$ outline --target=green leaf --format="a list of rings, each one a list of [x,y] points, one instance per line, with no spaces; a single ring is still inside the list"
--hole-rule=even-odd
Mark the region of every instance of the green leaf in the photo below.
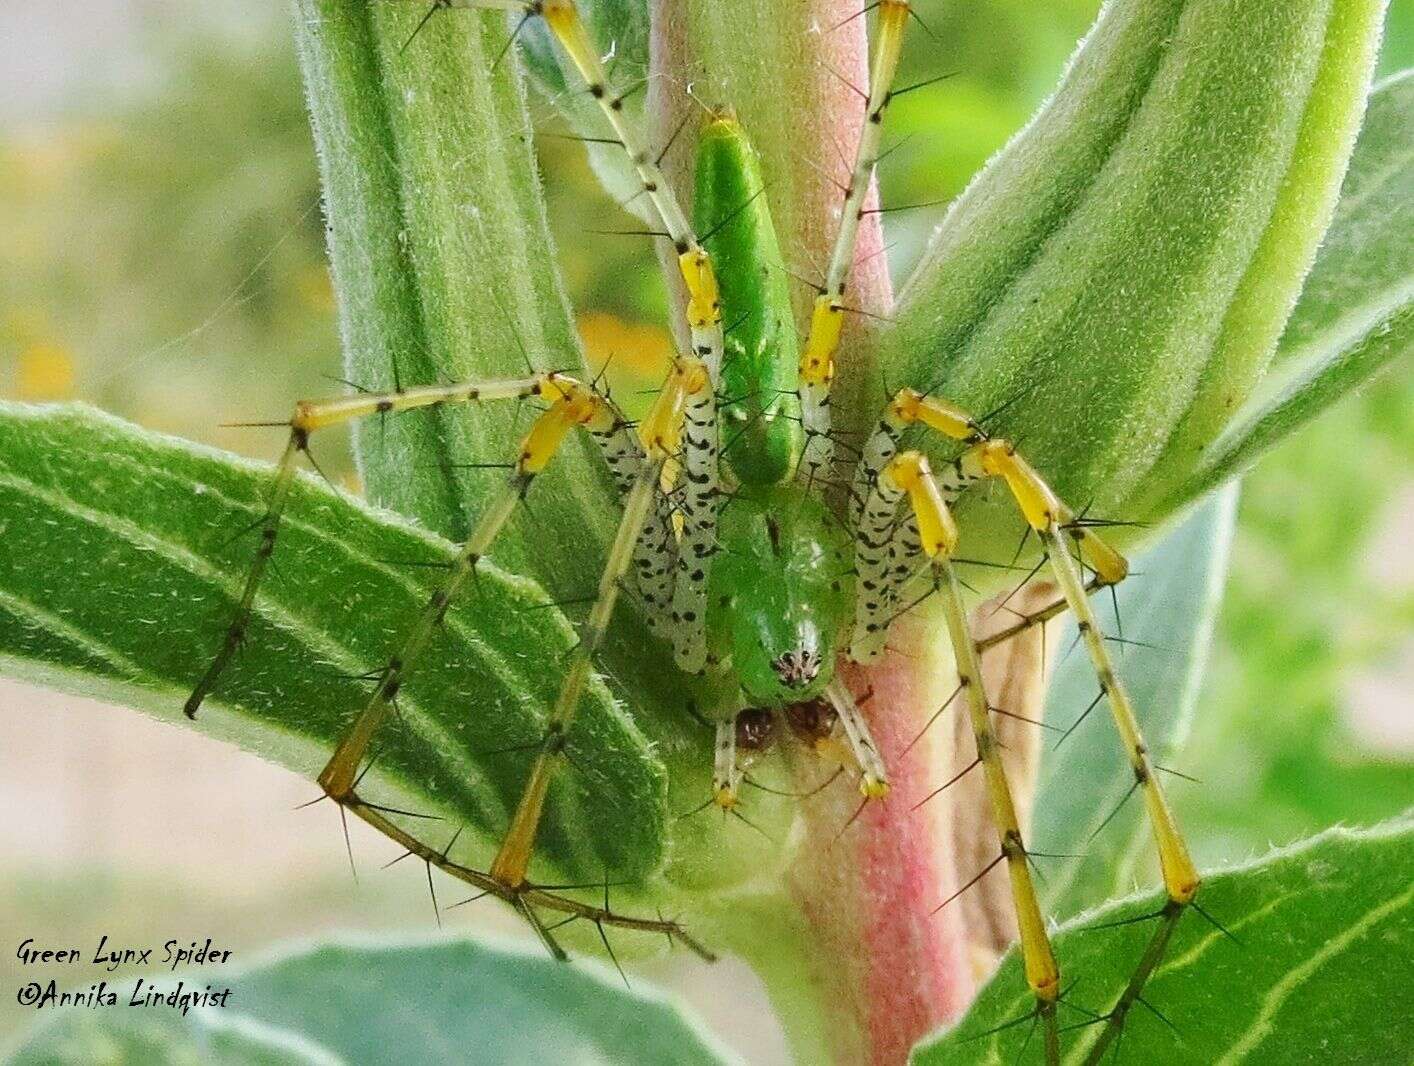
[[[0,512],[5,550],[0,556],[0,658],[5,674],[139,708],[157,717],[183,724],[182,699],[227,626],[253,548],[246,532],[264,511],[270,469],[180,441],[150,434],[87,408],[0,405]],[[424,605],[452,545],[305,476],[297,481],[270,579],[264,584],[247,644],[194,726],[310,777],[312,782],[339,736],[367,699],[369,684],[358,676],[382,668],[392,641]],[[445,823],[417,823],[436,847],[465,824],[463,858],[483,868],[525,781],[525,745],[536,741],[561,677],[555,666],[575,641],[574,631],[534,582],[489,565],[472,593],[456,605],[399,699],[400,714],[378,734],[370,800],[445,817]],[[667,813],[665,769],[603,683],[595,679],[586,694],[569,748],[578,772],[558,780],[537,858],[550,870],[577,880],[647,877],[662,861]]]
[[[1123,1041],[1124,1062],[1281,1065],[1331,1060],[1352,1063],[1403,1063],[1414,1040],[1414,1023],[1401,1005],[1398,975],[1414,952],[1414,821],[1407,817],[1365,831],[1335,829],[1249,864],[1209,875],[1199,896],[1201,906],[1237,938],[1236,943],[1195,912],[1183,916],[1167,954],[1143,995],[1173,1025],[1173,1030],[1140,1005],[1129,1014]],[[1153,912],[1163,898],[1150,894],[1110,905],[1069,922],[1055,940],[1065,983],[1078,982],[1068,998],[1080,1007],[1099,1012],[1111,1006],[1152,932],[1152,922],[1095,931],[1092,926]],[[1034,1004],[1012,952],[967,1015],[951,1032],[919,1045],[912,1060],[921,1066],[1016,1062],[1029,1025],[1025,1023],[981,1039],[975,1035],[1024,1015]],[[1098,1033],[1081,1012],[1062,1010],[1062,1017],[1080,1026],[1064,1037],[1066,1066],[1077,1064]]]
[[[372,388],[526,375],[528,365],[583,374],[584,366],[561,284],[532,157],[531,126],[505,13],[439,10],[408,43],[426,9],[418,4],[299,0],[296,28],[330,219],[330,247],[350,381]],[[487,466],[511,461],[532,414],[513,402],[419,412],[362,424],[355,436],[369,498],[453,539],[462,537],[504,480],[505,472]],[[535,578],[555,600],[581,600],[595,589],[619,512],[604,465],[582,434],[571,434],[489,553],[506,569]],[[662,745],[685,752],[684,760],[709,764],[708,738],[682,710],[699,690],[695,681],[663,667],[667,650],[644,655],[644,624],[631,598],[622,596],[598,665],[614,680],[615,693]],[[638,815],[650,823],[661,814],[650,806]],[[658,773],[647,765],[629,773]]]
[[[1335,217],[1278,348],[1276,371],[1204,453],[1200,468],[1169,498],[1169,505],[1178,505],[1249,466],[1262,452],[1414,349],[1414,241],[1414,156],[1407,133],[1414,124],[1414,70],[1383,82],[1371,96],[1368,115],[1353,155]]]
[[[990,425],[1017,440],[1063,496],[1102,515],[1136,518],[1136,501],[1191,470],[1197,447],[1222,427],[1207,420],[1233,409],[1265,365],[1331,212],[1363,108],[1384,6],[1380,0],[1140,0],[1106,6],[1053,98],[955,203],[898,301],[894,326],[882,340],[883,379],[935,390],[981,413],[1011,402]],[[965,550],[1002,556],[1021,529],[1000,496],[962,508]]]
[[[183,1019],[175,1009],[140,1009],[125,1006],[133,986],[125,981],[118,993],[117,1005],[84,1011],[67,1009],[20,1044],[4,1061],[9,1066],[115,1066],[130,1063],[176,1066],[337,1066],[340,1062],[322,1050],[288,1033],[270,1030],[238,1014],[194,1013]]]
[[[1075,858],[1038,859],[1044,878],[1040,883],[1047,913],[1064,918],[1116,895],[1135,881],[1137,861],[1149,838],[1142,802],[1129,794],[1135,782],[1104,700],[1094,703],[1099,688],[1092,664],[1075,646],[1075,624],[1068,619],[1058,635],[1053,654],[1065,654],[1047,696],[1046,721],[1062,730],[1081,722],[1059,745],[1054,734],[1046,733],[1033,815],[1031,845],[1038,852]],[[1134,562],[1134,574],[1114,592],[1120,626],[1106,604],[1099,607],[1109,633],[1135,643],[1114,646],[1119,672],[1133,698],[1149,750],[1157,763],[1184,770],[1179,752],[1195,712],[1227,568],[1228,550],[1234,526],[1237,494],[1235,486],[1212,498],[1161,542]],[[1166,790],[1190,787],[1183,780],[1163,775]],[[1140,870],[1139,879],[1158,873]]]
[[[594,974],[546,959],[470,940],[411,943],[338,942],[315,945],[269,961],[232,978],[202,974],[200,982],[232,988],[225,1008],[198,1008],[187,1014],[121,1009],[67,1011],[32,1035],[9,1061],[13,1066],[128,1061],[173,1063],[248,1062],[325,1064],[407,1062],[603,1062],[704,1066],[735,1061],[673,1004],[657,995],[613,986],[616,976]],[[120,1059],[120,1049],[138,1057]]]

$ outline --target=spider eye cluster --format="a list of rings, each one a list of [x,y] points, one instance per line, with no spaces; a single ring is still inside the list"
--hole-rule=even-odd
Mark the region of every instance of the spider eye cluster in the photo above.
[[[819,653],[813,650],[801,648],[787,651],[772,661],[772,667],[783,684],[792,688],[804,687],[814,681],[820,671],[821,661]]]

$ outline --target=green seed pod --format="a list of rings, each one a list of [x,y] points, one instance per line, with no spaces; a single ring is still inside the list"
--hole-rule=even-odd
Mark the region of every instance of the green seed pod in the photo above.
[[[1261,378],[1328,222],[1362,112],[1383,5],[1373,0],[1336,0],[1320,3],[1145,0],[1109,11],[1080,49],[1059,92],[954,205],[904,291],[880,353],[886,379],[933,391],[982,414],[1007,404],[989,429],[1015,438],[1063,496],[1098,516],[1156,521],[1165,515],[1152,505],[1186,477]],[[1010,553],[1020,526],[995,502],[969,506],[961,516],[970,550]]]

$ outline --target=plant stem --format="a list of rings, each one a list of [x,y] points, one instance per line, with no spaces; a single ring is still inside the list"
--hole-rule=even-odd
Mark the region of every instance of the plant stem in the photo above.
[[[892,772],[892,793],[886,802],[872,805],[842,834],[859,804],[853,790],[834,788],[803,807],[804,836],[788,872],[789,891],[800,922],[794,935],[778,921],[767,933],[734,943],[766,981],[802,1061],[901,1063],[919,1037],[959,1014],[973,996],[974,984],[962,907],[930,913],[958,884],[953,848],[957,813],[946,795],[916,810],[915,806],[948,777],[958,758],[951,729],[936,728],[910,748],[924,723],[949,694],[953,668],[941,625],[924,615],[900,621],[891,639],[892,650],[877,666],[846,671],[855,693],[874,692],[864,709]],[[787,265],[804,272],[829,258],[848,169],[842,158],[857,141],[865,113],[853,87],[867,84],[867,23],[854,0],[818,0],[767,10],[749,0],[727,0],[709,5],[663,0],[654,9],[652,95],[649,102],[661,144],[694,105],[681,88],[691,81],[695,96],[709,104],[729,100],[759,151]],[[839,430],[858,431],[874,417],[854,402],[874,370],[873,318],[852,315],[840,353],[834,410]],[[851,305],[874,315],[885,315],[893,302],[878,214],[862,220],[849,287]],[[670,178],[680,190],[691,189],[691,151],[684,147],[669,158]],[[797,312],[804,321],[813,292],[799,285]]]

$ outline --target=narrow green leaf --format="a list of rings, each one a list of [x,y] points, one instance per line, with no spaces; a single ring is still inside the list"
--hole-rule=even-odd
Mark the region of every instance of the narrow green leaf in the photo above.
[[[584,371],[559,278],[533,163],[530,123],[503,12],[438,11],[409,45],[408,41],[427,9],[415,3],[360,4],[337,0],[300,0],[296,26],[330,221],[330,247],[350,380],[368,388],[523,375],[529,367]],[[507,461],[529,422],[514,404],[444,410],[364,425],[357,438],[368,495],[450,538],[462,535],[503,474],[463,464]],[[592,554],[535,551],[536,542],[575,535],[587,546],[603,546],[612,530],[613,504],[605,474],[589,455],[590,446],[575,436],[538,491],[534,516],[520,515],[492,553],[500,562],[541,578],[558,596],[593,585]]]
[[[1048,913],[1061,919],[1109,898],[1158,871],[1135,870],[1148,836],[1141,799],[1128,795],[1135,781],[1104,700],[1094,703],[1099,690],[1093,666],[1078,647],[1074,622],[1066,621],[1050,653],[1064,656],[1047,696],[1046,722],[1065,730],[1085,718],[1059,746],[1056,734],[1046,732],[1029,845],[1038,852],[1075,857],[1037,860],[1045,877],[1041,885]],[[1134,574],[1115,591],[1118,621],[1103,600],[1098,607],[1109,636],[1134,643],[1112,645],[1120,673],[1135,703],[1149,749],[1156,763],[1189,772],[1179,753],[1196,707],[1227,567],[1228,550],[1235,519],[1237,493],[1235,486],[1212,498],[1160,543],[1135,561]],[[1161,773],[1165,789],[1193,787],[1180,778]]]
[[[270,469],[173,439],[154,436],[87,408],[0,406],[0,659],[6,674],[140,708],[157,717],[181,723],[183,696],[220,641],[252,551],[249,529],[263,512]],[[370,683],[358,677],[385,664],[393,639],[422,608],[452,549],[446,541],[303,476],[296,484],[270,579],[264,584],[247,644],[194,726],[311,777],[311,785],[337,739],[367,699]],[[438,846],[465,824],[463,858],[483,868],[525,781],[525,745],[536,742],[560,679],[555,665],[576,640],[573,630],[534,582],[486,565],[471,595],[459,602],[399,697],[400,714],[378,733],[370,800],[445,818],[415,825]],[[577,771],[559,780],[541,843],[542,879],[643,878],[661,864],[666,815],[665,769],[602,682],[590,684],[569,746]]]
[[[1236,938],[1236,942],[1196,913],[1187,913],[1143,997],[1172,1024],[1172,1029],[1141,1004],[1129,1014],[1123,1041],[1123,1061],[1276,1066],[1308,1062],[1404,1063],[1414,1042],[1414,1021],[1402,1005],[1401,969],[1414,954],[1414,821],[1406,817],[1366,831],[1335,829],[1249,864],[1209,876],[1198,902]],[[1163,899],[1150,894],[1110,905],[1066,924],[1055,941],[1071,1002],[1093,1012],[1109,1009],[1152,932],[1152,922],[1099,930],[1090,927],[1154,911]],[[983,1038],[976,1035],[1024,1015],[1034,1004],[1013,952],[954,1030],[920,1045],[912,1060],[921,1066],[1016,1062],[1030,1025],[1024,1022]],[[1082,1011],[1062,1009],[1062,1018],[1078,1027],[1064,1035],[1064,1064],[1076,1066],[1098,1033]]]
[[[405,943],[338,942],[315,945],[259,965],[233,978],[227,1007],[196,1009],[183,1018],[174,1011],[160,1012],[150,1043],[132,1043],[132,1009],[68,1011],[34,1033],[9,1061],[15,1065],[112,1061],[103,1052],[120,1048],[144,1054],[124,1061],[265,1063],[604,1062],[674,1066],[706,1066],[736,1061],[672,1003],[647,991],[616,988],[617,975],[590,973],[540,957],[466,940]],[[230,1048],[252,1051],[252,1058],[211,1052]]]
[[[1409,130],[1414,127],[1414,70],[1383,82],[1371,96],[1368,116],[1353,155],[1336,214],[1277,351],[1277,366],[1271,378],[1236,416],[1223,434],[1206,449],[1199,467],[1168,499],[1168,506],[1178,506],[1250,465],[1263,451],[1414,349],[1414,241],[1414,152],[1410,149]]]
[[[1105,516],[1134,517],[1132,501],[1181,476],[1164,460],[1170,441],[1186,434],[1191,403],[1206,413],[1217,390],[1237,389],[1264,365],[1329,215],[1362,112],[1384,5],[1380,0],[1140,0],[1106,6],[1054,97],[956,202],[904,291],[883,347],[884,379],[937,391],[982,413],[1008,403],[991,428],[1016,439],[1064,496]],[[1006,552],[1021,529],[999,496],[962,508],[967,552]]]
[[[330,218],[330,253],[339,298],[349,379],[366,388],[525,375],[530,367],[585,373],[548,232],[532,150],[532,127],[505,12],[438,10],[409,44],[426,7],[415,3],[352,4],[346,0],[298,0],[297,34]],[[535,411],[515,403],[417,412],[362,424],[356,437],[369,498],[453,539],[463,536],[507,474],[486,465],[511,462]],[[572,433],[493,547],[491,557],[507,569],[534,577],[555,600],[582,600],[595,590],[619,511],[602,461],[584,436]],[[644,625],[632,597],[622,597],[598,665],[614,679],[616,694],[661,743],[695,763],[709,764],[708,738],[683,711],[699,686],[664,666],[669,653],[659,645],[644,655]],[[562,676],[557,659],[539,663],[548,683]],[[641,816],[650,823],[659,816],[650,806]]]

